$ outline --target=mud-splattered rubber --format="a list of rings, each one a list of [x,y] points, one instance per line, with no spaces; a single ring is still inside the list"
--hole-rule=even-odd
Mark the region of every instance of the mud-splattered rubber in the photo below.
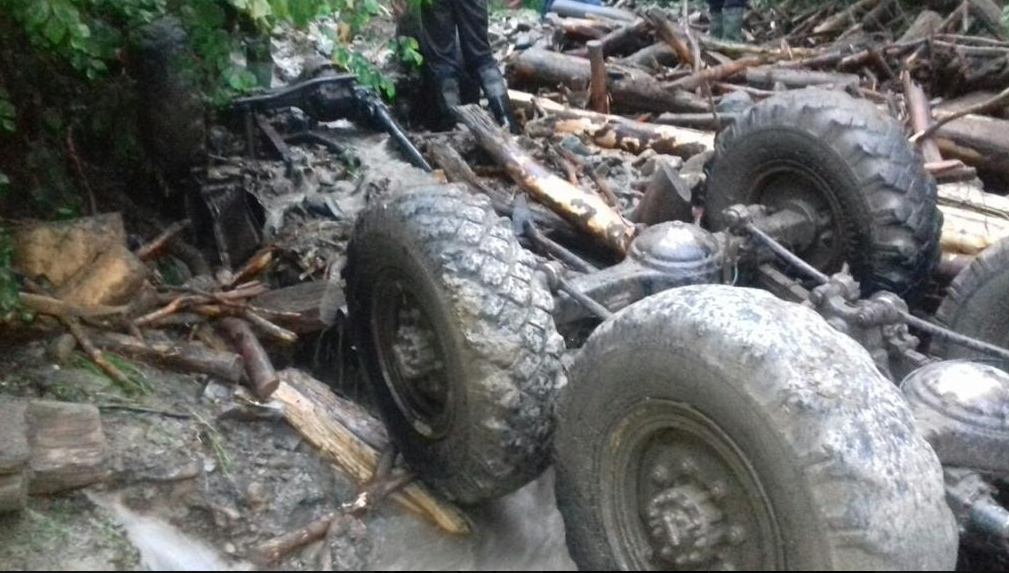
[[[865,295],[885,289],[903,296],[914,296],[929,278],[938,260],[942,218],[937,206],[937,187],[932,177],[925,171],[921,154],[908,141],[902,126],[870,103],[836,91],[805,89],[780,94],[751,107],[716,139],[716,153],[709,169],[705,211],[714,229],[724,229],[723,210],[735,204],[760,203],[759,182],[771,166],[790,164],[824,183],[838,205],[844,254]],[[832,273],[840,269],[820,269]]]
[[[394,439],[412,469],[451,499],[468,505],[499,497],[524,485],[540,474],[549,463],[556,397],[565,382],[560,360],[563,344],[552,319],[553,299],[541,275],[535,273],[536,259],[519,245],[507,221],[497,216],[488,201],[451,185],[419,188],[372,206],[360,217],[349,247],[348,266],[345,273],[354,339],[369,378],[369,387]],[[448,376],[459,383],[458,412],[445,438],[429,441],[409,424],[392,398],[383,378],[371,323],[373,282],[389,267],[404,275],[423,304],[445,349]]]
[[[982,252],[970,265],[956,277],[936,314],[936,320],[941,324],[961,334],[977,338],[1004,348],[1009,348],[1009,239],[1004,239]],[[933,345],[935,354],[947,358],[988,358],[988,355],[961,346],[939,341]]]
[[[559,408],[556,441],[557,499],[566,524],[570,553],[582,570],[609,570],[622,567],[609,536],[601,500],[614,480],[600,472],[613,431],[636,405],[664,400],[686,404],[711,420],[734,441],[753,468],[774,511],[783,544],[784,565],[787,570],[918,570],[953,569],[957,555],[957,533],[953,517],[945,501],[942,468],[930,447],[916,431],[911,412],[897,388],[880,375],[868,353],[853,340],[835,331],[813,311],[778,299],[763,291],[724,286],[695,286],[664,292],[626,308],[593,333],[569,372],[569,385]]]

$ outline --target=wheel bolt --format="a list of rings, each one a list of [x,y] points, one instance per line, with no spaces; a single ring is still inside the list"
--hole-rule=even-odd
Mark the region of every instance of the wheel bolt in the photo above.
[[[728,542],[733,545],[738,545],[744,541],[746,537],[746,530],[741,526],[737,526],[730,527],[727,537]]]
[[[669,486],[672,482],[672,473],[666,464],[658,464],[652,469],[651,478],[654,484],[660,486]]]
[[[692,458],[688,457],[682,460],[679,465],[679,470],[684,474],[688,476],[696,476],[699,471],[699,469],[695,461]]]

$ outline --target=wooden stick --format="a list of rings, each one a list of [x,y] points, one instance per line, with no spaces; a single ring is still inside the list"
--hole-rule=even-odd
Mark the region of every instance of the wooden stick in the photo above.
[[[191,219],[185,219],[171,225],[153,240],[140,248],[134,253],[138,258],[145,262],[157,257],[167,246],[170,242],[189,227],[191,223]]]
[[[91,331],[90,334],[96,346],[136,359],[148,362],[155,365],[183,372],[207,374],[228,382],[237,383],[242,379],[245,369],[243,361],[239,355],[229,352],[222,352],[208,348],[200,344],[188,343],[146,342],[138,338],[114,333]]]
[[[931,121],[931,113],[927,96],[924,91],[911,77],[910,73],[905,70],[902,80],[912,128],[916,132],[926,131]],[[932,163],[942,161],[942,156],[937,144],[928,138],[920,139],[925,162]]]
[[[653,25],[658,36],[672,48],[681,62],[688,64],[696,70],[698,62],[696,62],[687,43],[681,37],[673,23],[669,21],[661,9],[654,7],[648,11],[647,17]]]
[[[667,87],[692,91],[700,87],[705,83],[711,81],[721,81],[730,77],[751,67],[762,64],[762,59],[754,57],[748,57],[736,60],[717,66],[703,69],[669,84]]]
[[[38,294],[21,292],[19,297],[22,304],[36,313],[55,317],[66,316],[74,316],[80,318],[104,318],[125,315],[129,310],[129,306],[82,306],[70,303],[57,298]]]
[[[590,108],[597,112],[605,114],[609,114],[609,97],[607,83],[607,74],[604,54],[602,44],[598,41],[590,41],[586,44],[588,51],[588,55],[591,67],[590,98]]]

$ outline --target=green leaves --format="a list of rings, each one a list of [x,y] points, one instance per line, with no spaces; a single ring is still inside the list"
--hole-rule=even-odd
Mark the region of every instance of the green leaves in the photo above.
[[[8,98],[7,92],[0,88],[0,131],[11,133],[15,131],[16,127],[16,108]]]
[[[400,36],[390,41],[390,47],[398,59],[409,67],[415,68],[420,68],[423,62],[423,57],[420,51],[418,42],[415,38],[407,36]]]
[[[333,58],[334,63],[345,70],[355,75],[359,83],[372,88],[378,91],[390,99],[395,97],[396,91],[394,83],[358,51],[354,50],[343,44],[337,44],[334,49]]]

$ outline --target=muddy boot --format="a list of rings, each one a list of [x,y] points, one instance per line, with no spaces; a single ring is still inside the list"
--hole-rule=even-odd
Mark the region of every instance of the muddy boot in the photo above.
[[[453,77],[444,78],[437,82],[437,95],[438,113],[439,117],[437,123],[439,128],[448,130],[453,129],[457,122],[453,111],[460,105],[460,88],[459,81]]]
[[[728,41],[739,42],[743,42],[742,31],[745,13],[745,8],[726,8],[723,10],[722,25],[722,38]]]
[[[513,111],[505,82],[497,66],[490,66],[479,70],[478,75],[481,86],[488,101],[488,106],[499,125],[507,127],[512,134],[517,134],[521,133]]]
[[[723,30],[723,13],[720,11],[714,12],[714,11],[709,14],[710,25],[708,34],[715,38],[722,38]]]

